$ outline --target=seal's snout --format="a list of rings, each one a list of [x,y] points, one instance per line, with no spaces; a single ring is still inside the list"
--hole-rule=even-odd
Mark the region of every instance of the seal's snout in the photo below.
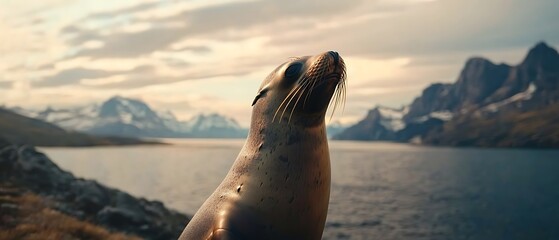
[[[345,100],[346,70],[344,60],[338,52],[334,51],[326,51],[314,56],[306,56],[293,59],[280,67],[274,72],[270,76],[274,77],[278,75],[279,85],[290,91],[280,92],[284,97],[276,108],[272,121],[276,119],[276,115],[280,120],[284,119],[284,113],[288,112],[288,124],[295,111],[310,114],[316,114],[318,121],[311,122],[314,124],[324,120],[324,116],[331,102],[334,104],[332,113],[334,112],[338,104]],[[259,93],[253,102],[253,104],[264,95]],[[307,120],[304,120],[309,124]]]
[[[328,53],[331,57],[332,56],[334,64],[337,67],[339,64],[339,54],[337,52],[333,51],[329,51]]]
[[[344,61],[338,53],[339,52],[333,51],[329,51],[322,54],[323,59],[327,59],[326,64],[328,71],[326,71],[332,73],[330,74],[339,75],[337,76],[341,78],[345,75],[345,65]],[[337,79],[340,80],[342,79]]]

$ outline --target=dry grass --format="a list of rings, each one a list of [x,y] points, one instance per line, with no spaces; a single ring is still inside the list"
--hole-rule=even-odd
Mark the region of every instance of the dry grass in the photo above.
[[[112,233],[105,229],[85,221],[80,220],[64,214],[50,208],[47,201],[39,196],[29,193],[24,193],[15,188],[0,186],[0,239],[4,240],[17,239],[27,240],[38,239],[49,239],[72,240],[77,239],[92,240],[103,239],[112,240],[139,239],[141,238],[126,235],[119,233]]]

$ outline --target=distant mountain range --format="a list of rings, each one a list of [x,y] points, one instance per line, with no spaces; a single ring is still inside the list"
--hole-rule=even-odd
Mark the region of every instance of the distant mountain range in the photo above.
[[[89,146],[112,145],[125,145],[148,144],[160,144],[156,142],[123,137],[111,137],[93,136],[86,134],[73,131],[69,131],[61,128],[53,124],[42,121],[38,119],[30,118],[2,108],[0,108],[0,141],[7,141],[16,144],[26,144],[38,146]]]
[[[211,114],[200,114],[187,121],[179,121],[171,111],[155,111],[145,103],[139,100],[115,96],[102,103],[67,109],[57,109],[49,108],[38,111],[34,111],[17,107],[11,108],[11,110],[23,115],[52,123],[68,130],[83,132],[95,135],[108,136],[147,137],[178,137],[201,138],[241,138],[246,136],[248,130],[243,128],[233,119],[215,113]]]
[[[370,140],[410,142],[439,145],[497,147],[559,147],[559,53],[542,41],[534,46],[520,65],[495,64],[486,59],[477,57],[468,60],[455,83],[436,83],[429,86],[409,105],[399,109],[395,109],[379,106],[369,111],[364,119],[333,137],[342,140]]]

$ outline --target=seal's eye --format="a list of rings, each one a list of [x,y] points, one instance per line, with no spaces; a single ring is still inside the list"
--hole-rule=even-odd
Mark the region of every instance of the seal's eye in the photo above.
[[[298,76],[302,68],[303,64],[298,62],[290,65],[285,71],[285,78],[291,80],[295,80]]]

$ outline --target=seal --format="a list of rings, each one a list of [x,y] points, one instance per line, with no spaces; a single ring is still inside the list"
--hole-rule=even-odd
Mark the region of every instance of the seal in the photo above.
[[[191,239],[321,239],[327,214],[330,191],[330,159],[325,127],[325,118],[329,104],[334,103],[333,113],[339,102],[343,102],[345,98],[345,83],[346,73],[344,61],[336,52],[330,51],[318,55],[293,58],[277,67],[262,83],[254,100],[250,128],[246,142],[230,170],[222,182],[196,213],[179,238],[180,240]]]

